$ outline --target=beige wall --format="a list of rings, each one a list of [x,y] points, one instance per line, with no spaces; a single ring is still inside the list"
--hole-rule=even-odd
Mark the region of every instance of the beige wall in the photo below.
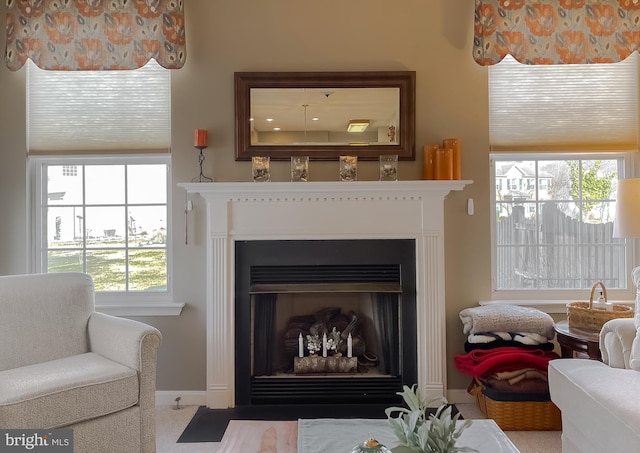
[[[186,66],[172,74],[172,142],[174,183],[187,182],[198,175],[197,153],[192,146],[193,129],[208,129],[211,147],[206,150],[205,173],[220,181],[249,180],[250,162],[234,162],[233,72],[238,71],[321,71],[412,70],[417,72],[417,161],[400,163],[400,179],[418,179],[421,175],[421,146],[450,137],[460,138],[462,145],[462,178],[475,181],[462,192],[453,193],[446,199],[446,281],[448,373],[448,388],[461,389],[467,386],[469,378],[454,371],[452,356],[463,351],[464,338],[458,312],[490,296],[490,251],[487,89],[487,69],[476,65],[472,58],[473,0],[405,0],[396,3],[385,0],[326,0],[319,2],[292,0],[235,0],[231,1],[185,0],[188,54]],[[184,192],[175,187],[173,213],[175,258],[174,265],[175,299],[188,303],[181,316],[141,318],[160,329],[165,337],[159,357],[158,390],[205,390],[205,266],[204,204],[194,197],[195,210],[190,216],[190,243],[185,245],[182,231]],[[1,65],[0,76],[0,275],[27,271],[27,209],[26,198],[24,69],[14,74]],[[312,180],[336,180],[336,162],[311,162]],[[367,161],[359,165],[359,180],[377,180],[377,163]],[[288,181],[288,162],[273,162],[272,181]],[[476,215],[466,215],[467,198],[475,199]],[[3,1],[0,10],[3,18],[5,7]],[[1,36],[0,48],[6,44]]]

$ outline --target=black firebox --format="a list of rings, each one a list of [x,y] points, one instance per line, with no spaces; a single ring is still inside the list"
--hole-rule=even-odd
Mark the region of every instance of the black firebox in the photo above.
[[[401,401],[397,393],[402,391],[402,385],[411,385],[417,382],[416,321],[416,260],[415,241],[411,239],[359,239],[355,240],[264,240],[236,241],[235,246],[235,400],[238,406],[274,404],[396,404]],[[369,292],[374,307],[377,329],[376,337],[381,346],[377,354],[381,356],[384,367],[379,373],[366,373],[303,375],[272,365],[271,349],[264,344],[277,341],[272,325],[278,298],[285,298],[280,293],[316,291],[330,294],[332,290],[336,292]]]

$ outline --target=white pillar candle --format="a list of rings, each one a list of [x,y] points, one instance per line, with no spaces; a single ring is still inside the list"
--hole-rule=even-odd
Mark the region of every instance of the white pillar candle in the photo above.
[[[303,337],[301,333],[299,333],[298,344],[298,353],[299,357],[304,357],[304,348]]]
[[[325,332],[323,335],[323,341],[322,339],[323,345],[322,356],[325,357],[327,357],[327,336]]]
[[[352,357],[352,336],[350,332],[347,339],[347,357]]]

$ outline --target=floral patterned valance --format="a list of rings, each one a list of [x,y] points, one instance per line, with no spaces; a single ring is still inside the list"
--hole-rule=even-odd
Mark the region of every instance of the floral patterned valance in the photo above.
[[[59,70],[116,70],[140,68],[153,58],[162,66],[169,69],[182,68],[186,58],[183,0],[6,0],[7,7],[6,22],[7,35],[5,57],[8,69],[19,70],[29,58],[42,69]]]
[[[473,55],[476,62],[481,65],[491,65],[499,63],[508,53],[521,63],[532,64],[612,63],[624,60],[640,47],[640,1],[636,0],[476,0]]]

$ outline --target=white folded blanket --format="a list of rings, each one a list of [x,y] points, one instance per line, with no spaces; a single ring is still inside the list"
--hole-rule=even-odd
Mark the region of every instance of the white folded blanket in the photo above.
[[[459,315],[463,325],[463,332],[466,334],[472,334],[488,332],[520,332],[535,333],[544,336],[549,339],[555,338],[554,322],[550,315],[535,308],[504,304],[492,304],[488,305],[468,308],[460,311]]]

